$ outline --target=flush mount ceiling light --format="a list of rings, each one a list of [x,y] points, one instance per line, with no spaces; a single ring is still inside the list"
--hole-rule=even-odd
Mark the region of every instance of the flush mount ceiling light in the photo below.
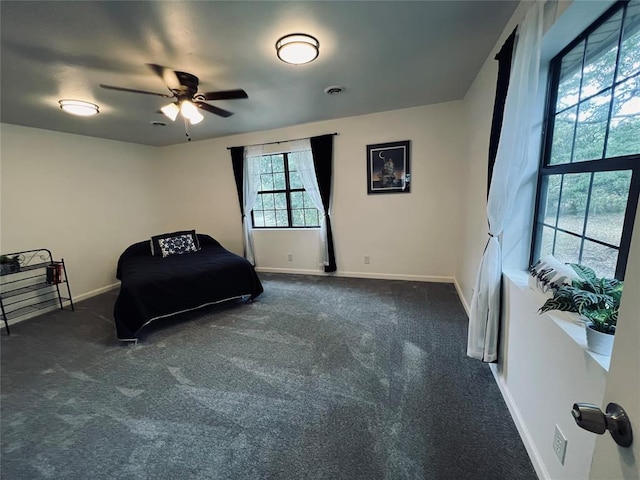
[[[287,63],[298,65],[309,63],[315,59],[319,53],[319,41],[310,35],[297,33],[298,34],[290,34],[280,38],[276,43],[277,56],[281,60]]]
[[[77,100],[73,100],[66,99],[62,100],[59,100],[60,108],[69,113],[74,115],[83,116],[90,116],[95,115],[99,113],[99,109],[98,105],[88,102]]]

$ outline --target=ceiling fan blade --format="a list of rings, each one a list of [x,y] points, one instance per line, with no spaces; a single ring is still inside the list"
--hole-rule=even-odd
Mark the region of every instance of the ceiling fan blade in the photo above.
[[[194,102],[196,106],[197,106],[202,109],[209,112],[220,116],[225,118],[230,116],[234,114],[233,113],[223,109],[201,102]]]
[[[170,90],[177,89],[181,88],[181,84],[177,75],[175,71],[163,66],[155,64],[147,64],[155,74],[162,78],[165,83]]]
[[[248,98],[248,94],[242,89],[236,89],[234,90],[219,91],[213,92],[209,92],[202,94],[205,100],[220,100],[237,99]]]
[[[165,94],[134,89],[112,86],[101,84],[100,83],[100,87],[107,89],[127,92],[145,94],[152,95],[169,98],[171,98],[174,96]]]

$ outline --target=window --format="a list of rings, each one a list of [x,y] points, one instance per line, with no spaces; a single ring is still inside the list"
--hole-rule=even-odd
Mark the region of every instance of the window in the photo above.
[[[254,228],[295,228],[320,227],[318,212],[302,185],[295,160],[286,153],[280,154],[262,156],[260,160],[260,189],[252,214]]]
[[[550,62],[550,83],[535,217],[531,258],[532,263],[544,255],[552,254],[563,262],[580,263],[592,268],[601,276],[623,279],[640,189],[640,0],[618,2],[595,23]]]

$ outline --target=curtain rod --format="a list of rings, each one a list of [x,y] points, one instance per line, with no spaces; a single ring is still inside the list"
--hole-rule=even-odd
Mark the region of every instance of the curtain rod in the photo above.
[[[307,139],[311,137],[301,137],[303,138],[289,139],[290,140],[277,141],[262,143],[248,145],[242,146],[245,147],[264,145],[268,145],[284,143],[300,140]],[[333,133],[327,135],[331,135],[336,136],[340,134],[337,132]],[[236,147],[227,147],[227,151],[233,148],[238,148]],[[323,136],[321,135],[316,135],[319,136]]]

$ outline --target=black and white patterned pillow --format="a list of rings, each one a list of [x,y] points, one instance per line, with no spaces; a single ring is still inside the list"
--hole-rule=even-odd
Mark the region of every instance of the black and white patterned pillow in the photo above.
[[[183,235],[189,235],[191,236],[196,248],[196,251],[200,250],[199,240],[196,234],[195,230],[186,230],[184,231],[177,231],[169,233],[165,233],[160,235],[153,236],[150,241],[151,253],[154,256],[161,256],[162,252],[159,243],[159,239],[166,239],[172,237],[177,237]]]
[[[178,254],[182,254],[195,252],[198,250],[191,235],[184,234],[173,237],[170,237],[158,240],[162,256],[166,258],[168,256]]]
[[[550,254],[542,258],[529,268],[529,286],[534,289],[538,289],[543,293],[551,293],[556,289],[564,284],[571,284],[574,279],[580,278],[572,267],[560,261]]]

